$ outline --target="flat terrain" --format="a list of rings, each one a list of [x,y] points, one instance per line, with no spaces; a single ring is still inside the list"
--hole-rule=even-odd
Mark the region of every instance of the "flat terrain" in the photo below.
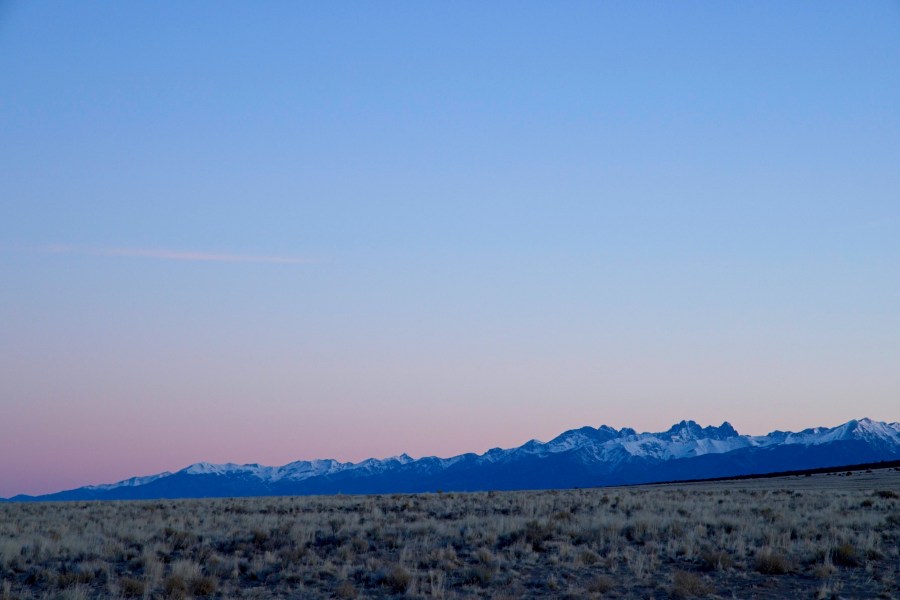
[[[871,598],[900,598],[900,470],[882,469],[874,471],[755,480],[560,491],[233,499],[87,503],[0,504],[0,598],[362,598]]]

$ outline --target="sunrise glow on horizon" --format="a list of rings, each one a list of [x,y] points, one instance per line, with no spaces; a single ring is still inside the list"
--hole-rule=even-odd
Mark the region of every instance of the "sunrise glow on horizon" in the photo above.
[[[179,469],[196,462],[281,464],[324,457],[350,461],[399,455],[446,456],[519,445],[586,425],[661,431],[686,418],[709,426],[728,421],[743,435],[837,425],[854,418],[900,421],[900,91],[895,74],[900,53],[900,8],[888,1],[845,6],[816,3],[491,3],[307,4],[59,3],[12,1],[0,8],[0,471],[0,498],[49,492]]]

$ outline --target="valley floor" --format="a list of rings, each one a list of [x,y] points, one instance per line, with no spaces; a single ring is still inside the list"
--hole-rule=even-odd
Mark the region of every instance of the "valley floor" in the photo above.
[[[114,598],[704,598],[900,598],[900,470],[882,469],[866,472],[758,480],[555,491],[120,502],[0,504],[0,598],[61,599]]]

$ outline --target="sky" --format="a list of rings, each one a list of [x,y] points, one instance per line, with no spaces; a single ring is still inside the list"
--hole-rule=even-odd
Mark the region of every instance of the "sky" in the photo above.
[[[53,2],[0,1],[0,496],[53,491],[181,468],[198,461],[279,464],[302,459],[448,455],[517,445],[589,424],[659,431],[684,418],[717,425],[727,419],[743,434],[838,424],[853,418],[900,420],[900,3],[894,2],[284,2]]]

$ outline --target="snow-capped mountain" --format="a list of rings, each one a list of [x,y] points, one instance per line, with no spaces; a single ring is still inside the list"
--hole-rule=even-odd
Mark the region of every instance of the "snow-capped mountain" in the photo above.
[[[12,501],[47,500],[128,499],[353,493],[423,492],[440,490],[533,489],[611,485],[717,477],[834,466],[900,459],[900,424],[859,419],[831,428],[818,427],[796,432],[775,431],[764,436],[740,435],[727,421],[718,427],[702,427],[693,421],[681,421],[662,433],[638,433],[631,428],[585,427],[564,432],[546,443],[534,439],[514,449],[494,448],[480,455],[470,453],[449,458],[427,457],[415,459],[405,454],[383,459],[369,459],[356,463],[328,459],[294,462],[281,466],[197,463],[176,472],[131,478],[117,483],[84,487],[39,497],[17,496]]]

